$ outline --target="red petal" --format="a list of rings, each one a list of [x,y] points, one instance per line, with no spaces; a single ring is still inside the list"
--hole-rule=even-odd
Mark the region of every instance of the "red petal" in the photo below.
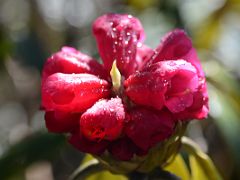
[[[111,140],[111,141],[116,139],[121,135],[123,127],[123,123],[125,118],[125,113],[124,108],[122,102],[120,98],[113,98],[110,100],[101,100],[99,101],[95,104],[83,114],[80,121],[80,125],[82,133],[89,139],[94,141],[98,141],[102,139]]]
[[[136,59],[138,66],[136,69],[139,70],[141,70],[151,57],[154,52],[151,48],[143,44],[141,44],[139,43],[137,48],[137,52]]]
[[[102,98],[108,97],[109,93],[109,85],[107,81],[100,79],[94,75],[86,74],[69,74],[55,73],[47,78],[46,80],[42,85],[42,104],[46,110],[51,111],[56,111],[54,110],[69,112],[84,112],[88,108],[92,106],[96,101]]]
[[[129,138],[125,137],[120,139],[119,139],[111,143],[108,149],[109,151],[116,159],[124,161],[128,161],[132,159],[134,154],[136,154],[140,151],[141,151]],[[141,153],[144,154],[146,153]]]
[[[43,69],[42,76],[42,81],[44,82],[47,77],[55,73],[63,73],[68,74],[77,73],[75,74],[82,73],[86,73],[93,74],[102,78],[107,79],[107,74],[102,65],[100,65],[97,61],[90,57],[73,48],[67,47],[63,47],[62,50],[56,53],[49,58],[45,64]]]
[[[125,77],[129,76],[133,72],[134,72],[137,66],[136,63],[136,49],[139,42],[143,41],[144,37],[144,32],[141,24],[138,19],[126,14],[122,15],[116,14],[106,14],[96,19],[93,25],[93,32],[96,38],[97,43],[99,51],[105,67],[109,72],[111,69],[113,61],[115,60],[117,61],[117,65],[120,70],[121,74],[125,76]]]
[[[175,62],[177,62],[179,66],[178,69],[175,74],[171,79],[170,81],[170,85],[166,93],[166,99],[165,104],[171,112],[176,113],[183,111],[187,108],[193,105],[193,95],[195,91],[196,93],[198,86],[198,78],[196,70],[191,64],[186,62],[182,60],[179,60]]]
[[[135,103],[140,105],[144,105],[148,106],[153,107],[160,110],[163,106],[164,104],[164,95],[167,89],[166,85],[165,87],[164,79],[159,76],[158,74],[150,72],[139,72],[130,76],[124,83],[125,88],[125,92],[130,99]]]
[[[172,111],[175,112],[175,109],[173,110],[178,104],[177,99],[171,99],[168,104],[165,101],[173,97],[181,98],[182,105],[185,101],[186,108],[190,106],[192,102],[187,98],[183,98],[187,93],[191,93],[195,92],[198,86],[198,78],[196,73],[196,69],[189,63],[183,60],[178,60],[174,61],[163,61],[150,65],[146,67],[141,71],[130,76],[124,83],[125,87],[125,91],[127,95],[131,100],[137,104],[149,106],[161,110],[164,104]]]
[[[188,94],[184,94],[180,96],[174,96],[166,100],[165,104],[168,109],[173,113],[177,113],[183,111],[187,108],[191,106],[193,103],[193,93],[186,93]]]
[[[168,33],[162,38],[160,45],[156,48],[155,53],[152,58],[149,62],[149,64],[154,63],[165,60],[172,60],[183,59],[193,64],[197,69],[200,76],[204,76],[204,74],[199,60],[197,56],[196,50],[193,48],[191,40],[187,35],[184,30],[179,29],[175,29],[175,30]]]
[[[48,130],[48,131],[56,133],[65,133],[74,131],[75,129],[79,129],[79,126],[80,114],[73,113],[75,114],[70,113],[55,111],[57,112],[51,111],[49,111],[45,113],[45,120],[46,126]]]
[[[69,140],[69,143],[73,145],[74,147],[83,152],[88,153],[94,154],[96,155],[100,155],[104,152],[108,145],[108,142],[106,141],[96,142],[90,141],[83,136],[82,134],[76,133],[74,135],[73,133]]]
[[[159,142],[160,142],[169,137],[173,132],[174,124],[175,124],[171,114],[169,111],[165,110],[160,111],[156,111],[148,110],[144,108],[136,108],[132,110],[131,110],[129,114],[130,114],[130,120],[126,126],[126,133],[129,138],[138,146],[143,150],[147,150]]]
[[[175,116],[180,120],[185,121],[193,119],[199,119],[199,120],[203,119],[207,117],[209,111],[208,100],[208,95],[206,85],[205,78],[201,78],[199,81],[199,86],[196,92],[194,93],[193,94],[193,102],[191,106],[184,111],[182,112],[177,113]]]

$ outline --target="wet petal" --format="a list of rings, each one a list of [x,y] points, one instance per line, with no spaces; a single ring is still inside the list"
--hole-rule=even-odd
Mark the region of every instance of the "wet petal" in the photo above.
[[[167,89],[166,85],[165,87],[164,79],[157,74],[156,73],[148,72],[139,72],[132,75],[124,82],[125,90],[126,95],[135,103],[140,105],[144,105],[148,106],[153,107],[160,110],[163,107],[164,103],[164,95]]]
[[[173,132],[173,130],[175,122],[170,112],[166,110],[158,111],[147,110],[146,108],[136,108],[132,110],[131,110],[129,114],[130,115],[130,119],[127,125],[126,126],[126,133],[129,138],[138,146],[144,150],[147,150],[156,144],[162,141],[170,136]]]
[[[94,154],[96,155],[100,155],[104,152],[108,145],[108,143],[107,141],[103,141],[99,142],[91,141],[85,138],[81,133],[77,132],[73,134],[72,135],[69,139],[69,143],[73,145],[74,147],[83,152],[88,153]]]
[[[105,67],[109,72],[112,66],[113,61],[115,60],[117,61],[117,65],[120,70],[121,74],[127,77],[133,72],[134,72],[136,67],[137,67],[136,62],[136,53],[137,43],[144,41],[144,32],[141,24],[138,19],[126,14],[121,15],[119,14],[106,14],[96,19],[93,25],[93,32],[96,38],[97,43],[100,55],[104,63]]]
[[[208,117],[207,116],[209,111],[208,100],[208,95],[206,86],[206,82],[205,78],[201,78],[199,81],[199,85],[197,91],[193,93],[193,102],[191,106],[184,111],[180,112],[175,115],[179,120],[185,121],[193,119],[197,119],[201,120]]]
[[[73,48],[67,47],[63,47],[62,50],[52,55],[46,62],[43,69],[42,74],[42,81],[45,81],[46,78],[51,75],[55,73],[61,73],[68,74],[77,73],[75,74],[82,73],[87,73],[95,75],[105,79],[107,79],[107,74],[102,65],[97,62],[97,61],[90,57]]]
[[[155,53],[152,57],[152,58],[149,62],[150,64],[165,60],[170,60],[183,59],[193,64],[197,69],[200,76],[204,76],[204,74],[199,60],[197,56],[196,50],[193,48],[191,40],[187,35],[184,30],[178,29],[176,29],[166,34],[162,39],[160,45],[156,48]]]
[[[136,70],[141,70],[151,57],[154,52],[153,49],[152,49],[149,47],[143,44],[139,43],[137,49],[136,62],[137,60],[137,66]]]
[[[147,153],[145,152],[144,152],[132,142],[129,138],[125,137],[120,139],[119,139],[111,143],[108,149],[109,151],[113,156],[115,158],[118,160],[127,161],[131,160],[133,158],[134,154],[140,155],[144,155]]]
[[[187,93],[185,94],[180,96],[176,96],[170,97],[170,98],[166,100],[165,104],[168,109],[173,113],[177,113],[183,111],[187,108],[191,106],[193,103],[193,93]]]
[[[122,102],[120,98],[113,98],[109,100],[100,100],[84,113],[81,118],[80,123],[81,130],[85,137],[91,140],[96,141],[103,140],[101,139],[111,140],[111,141],[116,139],[121,135],[123,127],[123,125],[125,117],[125,111]]]
[[[79,126],[80,114],[76,113],[72,113],[57,111],[49,111],[45,113],[45,120],[46,126],[49,132],[60,133],[65,133],[74,131],[74,130],[79,128]]]
[[[125,92],[130,99],[136,104],[149,106],[161,110],[164,105],[165,105],[165,101],[171,97],[177,96],[178,97],[186,94],[187,93],[192,92],[197,88],[198,84],[198,78],[196,73],[196,69],[189,63],[183,60],[177,60],[175,61],[162,61],[151,65],[144,68],[143,70],[132,75],[124,82],[125,88]]]
[[[88,108],[92,106],[96,101],[102,98],[108,97],[109,93],[110,93],[109,86],[108,82],[97,77],[93,75],[87,74],[69,74],[55,73],[47,78],[45,82],[42,85],[42,104],[45,109],[49,111],[54,111],[56,110],[68,112],[84,112]]]

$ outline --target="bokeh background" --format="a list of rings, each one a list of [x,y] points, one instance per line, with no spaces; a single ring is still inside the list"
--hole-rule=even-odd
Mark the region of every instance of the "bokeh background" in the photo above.
[[[240,0],[102,0],[0,0],[0,180],[7,180],[54,180],[65,180],[81,161],[82,155],[67,144],[64,136],[47,133],[44,123],[44,113],[39,110],[40,104],[40,75],[45,59],[52,53],[57,51],[64,45],[73,46],[85,53],[99,58],[95,41],[91,32],[91,24],[95,18],[107,12],[128,13],[138,17],[141,21],[146,31],[146,44],[153,48],[158,45],[162,36],[168,31],[177,27],[185,29],[192,38],[193,43],[197,50],[207,76],[210,99],[210,114],[208,120],[191,122],[186,134],[196,141],[211,157],[225,179],[240,179],[240,65]]]

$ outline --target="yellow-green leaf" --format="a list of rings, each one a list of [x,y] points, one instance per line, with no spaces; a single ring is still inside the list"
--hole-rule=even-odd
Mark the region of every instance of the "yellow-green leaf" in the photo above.
[[[87,179],[85,180],[127,180],[127,177],[126,177],[122,175],[116,175],[111,173],[107,171],[103,171],[98,173],[88,176],[90,177],[85,178]]]
[[[208,180],[211,178],[209,177],[208,176],[202,168],[201,164],[198,161],[193,155],[190,155],[189,157],[189,161],[191,169],[191,172],[192,180]]]
[[[194,142],[188,138],[187,137],[183,137],[182,140],[182,144],[184,149],[190,154],[189,158],[190,162],[190,166],[192,174],[192,180],[205,180],[205,179],[212,180],[222,180],[222,179],[218,171],[214,165],[212,161],[208,156],[208,155],[201,151],[200,147]]]
[[[93,174],[86,178],[86,180],[106,180],[104,179],[109,180],[107,179],[112,180],[110,179],[119,180],[127,180],[127,178],[126,177],[121,175],[117,175],[113,174],[108,171],[103,171]],[[86,155],[83,160],[82,163],[83,164],[87,163],[87,162],[92,160],[95,159],[94,157],[89,154],[86,154]]]
[[[178,154],[173,161],[174,162],[172,162],[164,168],[165,170],[169,171],[179,177],[183,180],[190,180],[190,174],[188,169],[181,155],[179,154]]]
[[[88,154],[87,153],[82,161],[82,165],[83,164],[94,159],[95,159],[92,155]]]

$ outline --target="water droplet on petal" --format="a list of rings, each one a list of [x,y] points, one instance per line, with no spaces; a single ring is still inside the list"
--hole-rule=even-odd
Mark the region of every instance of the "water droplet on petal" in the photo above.
[[[170,66],[175,66],[177,64],[175,62],[171,61],[169,63]]]
[[[108,109],[111,111],[109,112],[114,112],[114,109],[112,108]]]
[[[142,43],[140,42],[138,42],[137,45],[138,48],[142,47]]]

